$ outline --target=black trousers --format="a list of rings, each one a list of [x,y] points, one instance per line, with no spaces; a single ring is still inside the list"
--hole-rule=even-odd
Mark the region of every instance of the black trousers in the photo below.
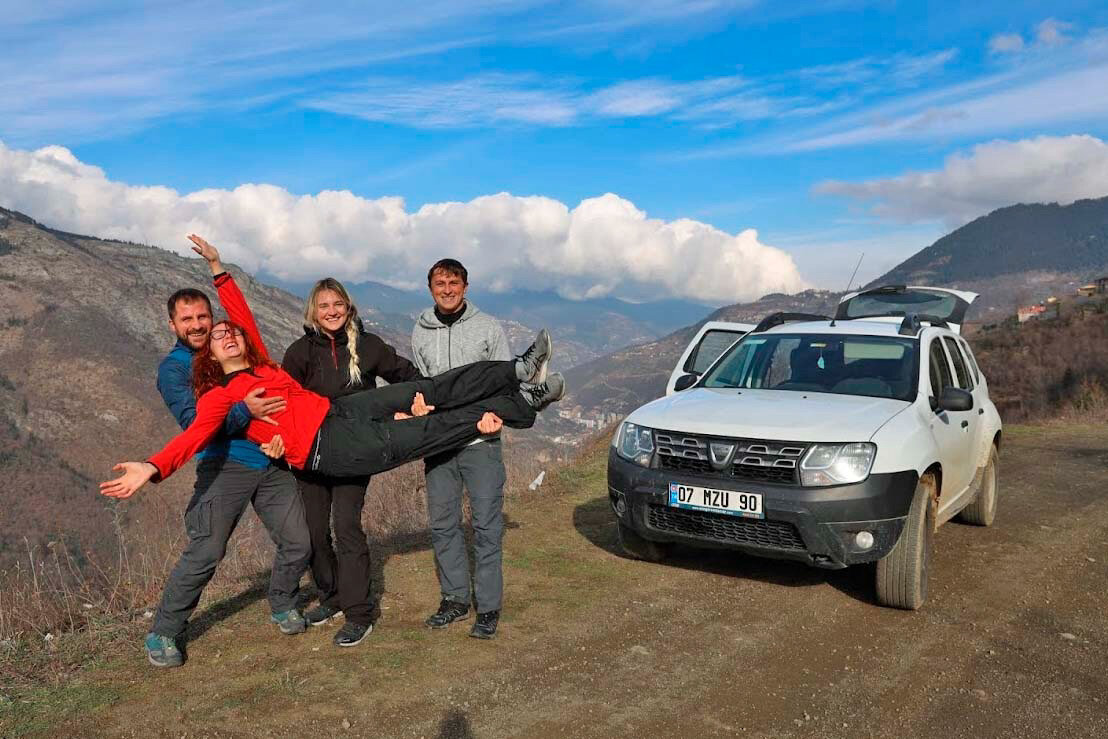
[[[510,428],[530,428],[537,414],[520,393],[514,361],[488,361],[467,365],[433,377],[369,390],[335,399],[321,426],[316,447],[308,461],[308,469],[333,477],[349,477],[375,474],[424,457],[460,447],[481,435],[475,426],[485,412],[496,413]],[[436,409],[426,416],[399,421],[391,420],[395,411],[408,411],[416,392],[422,393],[427,403]]]
[[[320,603],[343,611],[346,621],[363,625],[371,624],[371,563],[368,542],[360,521],[370,477],[334,478],[312,473],[296,472],[312,547],[310,563],[312,577],[319,592]],[[332,542],[332,518],[334,535]]]

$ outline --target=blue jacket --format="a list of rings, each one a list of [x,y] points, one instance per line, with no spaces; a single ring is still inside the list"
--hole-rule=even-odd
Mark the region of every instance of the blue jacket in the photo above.
[[[186,429],[196,417],[196,400],[192,386],[192,367],[193,351],[179,339],[174,348],[159,365],[157,375],[157,387],[164,401],[182,429]],[[244,402],[240,401],[233,406],[226,418],[221,433],[199,454],[199,459],[227,459],[255,469],[266,469],[271,461],[260,449],[258,445],[240,436],[252,419]]]

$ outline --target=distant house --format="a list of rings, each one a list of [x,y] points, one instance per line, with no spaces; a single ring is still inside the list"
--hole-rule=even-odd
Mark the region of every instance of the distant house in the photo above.
[[[1023,323],[1029,320],[1035,319],[1040,317],[1046,313],[1047,309],[1044,303],[1017,308],[1017,316],[1019,323]]]
[[[1098,278],[1090,283],[1077,289],[1077,294],[1082,297],[1091,297],[1108,295],[1108,276]]]

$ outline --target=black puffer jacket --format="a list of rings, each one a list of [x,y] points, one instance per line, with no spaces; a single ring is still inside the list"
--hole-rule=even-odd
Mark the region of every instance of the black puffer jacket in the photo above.
[[[394,348],[386,343],[379,336],[365,331],[359,320],[358,354],[362,380],[361,385],[350,385],[349,380],[349,355],[347,333],[343,331],[333,338],[313,329],[306,329],[305,334],[287,349],[282,364],[283,368],[304,387],[329,398],[336,398],[375,387],[378,375],[389,383],[404,382],[422,377],[417,368],[408,360],[398,355]]]

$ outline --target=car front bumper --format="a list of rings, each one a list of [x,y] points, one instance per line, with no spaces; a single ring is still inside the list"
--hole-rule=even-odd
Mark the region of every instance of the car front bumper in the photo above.
[[[918,482],[916,471],[870,475],[865,481],[851,485],[818,488],[770,484],[723,477],[712,477],[665,470],[644,468],[627,461],[610,448],[608,464],[608,487],[613,509],[622,523],[650,541],[688,543],[696,546],[728,548],[760,556],[801,561],[816,567],[835,569],[882,558],[892,549],[899,537]],[[765,519],[756,519],[669,507],[669,483],[682,483],[717,489],[761,494]],[[874,545],[862,551],[854,541],[861,530],[873,534]],[[622,496],[623,513],[618,513]]]

